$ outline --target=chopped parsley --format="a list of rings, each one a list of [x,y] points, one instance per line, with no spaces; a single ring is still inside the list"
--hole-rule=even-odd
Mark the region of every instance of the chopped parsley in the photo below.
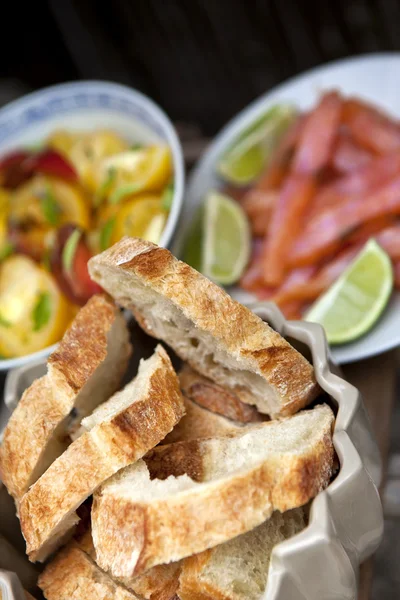
[[[118,187],[111,195],[109,199],[109,203],[113,205],[117,204],[126,196],[137,192],[142,188],[142,184],[129,184]]]
[[[70,273],[72,270],[75,256],[77,248],[80,238],[82,234],[79,229],[75,229],[71,234],[65,244],[62,253],[62,263],[63,269],[66,273]]]
[[[51,316],[51,301],[50,294],[47,292],[40,293],[34,308],[32,312],[33,330],[36,332],[43,328],[48,322]]]
[[[113,230],[115,223],[115,217],[111,217],[110,219],[106,221],[100,232],[100,237],[99,242],[100,250],[103,251],[107,249],[110,245]]]
[[[40,199],[41,203],[41,208],[44,216],[46,220],[50,225],[54,226],[58,225],[60,220],[61,214],[61,210],[57,202],[55,197],[51,186],[47,184],[45,192],[41,195]]]
[[[106,178],[105,179],[96,193],[95,198],[95,206],[97,207],[103,200],[105,196],[107,196],[110,191],[112,186],[116,179],[117,171],[115,167],[110,167],[107,172]]]

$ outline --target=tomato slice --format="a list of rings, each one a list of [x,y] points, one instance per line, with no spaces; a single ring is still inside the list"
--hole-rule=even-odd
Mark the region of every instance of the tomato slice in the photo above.
[[[43,151],[32,155],[26,162],[26,168],[33,173],[42,173],[70,181],[75,183],[78,179],[77,174],[73,167],[63,156],[53,149],[46,149]]]
[[[35,173],[41,173],[54,176],[75,183],[78,179],[77,173],[71,164],[60,154],[56,151],[51,149],[46,149],[38,153],[34,153],[26,150],[14,151],[8,154],[0,160],[0,186],[10,189],[14,189],[32,177]]]
[[[31,173],[26,168],[26,161],[32,154],[28,151],[20,150],[22,151],[14,151],[4,156],[0,161],[0,185],[5,188],[14,189],[31,177]]]
[[[60,288],[67,298],[72,302],[78,305],[83,306],[91,296],[102,291],[100,287],[90,279],[87,266],[88,261],[92,255],[87,245],[82,232],[73,225],[66,225],[58,230],[54,246],[51,255],[50,261],[51,269]],[[78,230],[81,234],[74,250],[70,266],[67,268],[63,259],[64,249],[72,234]]]

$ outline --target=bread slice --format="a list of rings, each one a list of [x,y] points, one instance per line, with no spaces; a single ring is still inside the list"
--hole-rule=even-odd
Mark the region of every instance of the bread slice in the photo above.
[[[284,513],[274,512],[271,518],[256,528],[225,543],[188,558],[182,561],[182,570],[180,578],[179,594],[180,600],[260,600],[266,590],[271,553],[275,545],[291,537],[302,530],[306,525],[305,512],[301,507]]]
[[[193,369],[189,365],[185,364],[179,374],[179,378],[182,391],[189,398],[201,406],[215,413],[237,422],[247,423],[258,422],[265,420],[255,407],[241,402],[235,394],[198,373]]]
[[[101,571],[91,558],[75,544],[71,544],[59,553],[47,566],[39,578],[38,584],[47,600],[140,600],[139,596],[113,581],[108,575]]]
[[[37,380],[26,390],[11,417],[5,430],[0,452],[0,466],[1,476],[9,491],[17,501],[67,447],[69,442],[68,435],[70,427],[82,417],[90,413],[97,405],[106,400],[118,389],[131,353],[127,324],[116,305],[101,294],[93,297],[80,311],[55,351],[48,360],[48,374]]]
[[[181,441],[185,441],[211,437],[221,437],[232,434],[243,429],[244,425],[230,420],[199,406],[184,396],[185,411],[185,415],[168,435],[162,440],[161,444],[169,444]]]
[[[153,566],[179,560],[227,541],[259,525],[276,510],[282,512],[303,505],[328,485],[332,474],[334,452],[332,440],[333,413],[326,404],[310,410],[303,411],[290,418],[247,427],[232,437],[189,441],[156,448],[142,461],[126,469],[101,487],[94,496],[92,512],[92,530],[98,564],[118,577],[129,577],[137,575]]]
[[[139,576],[134,578],[122,578],[118,579],[114,578],[114,581],[123,585],[146,600],[172,600],[177,592],[179,584],[179,578],[181,571],[181,563],[177,562],[166,565],[158,565]],[[76,542],[80,549],[84,551],[93,561],[96,561],[96,554],[92,538],[91,531],[89,528]]]
[[[49,468],[21,499],[20,506],[21,529],[26,541],[28,554],[32,561],[42,561],[63,542],[65,535],[73,529],[79,519],[75,511],[105,480],[122,468],[136,461],[157,444],[169,433],[185,412],[177,376],[164,349],[158,345],[153,356],[140,364],[137,377],[123,389],[83,420],[82,425],[86,432],[71,444],[68,448]]]
[[[256,405],[259,411],[274,417],[293,414],[311,402],[319,392],[312,367],[307,360],[276,332],[247,308],[232,299],[226,292],[184,263],[178,260],[167,250],[137,238],[123,238],[119,243],[88,261],[90,276],[105,289],[123,306],[132,310],[139,323],[147,333],[168,343],[179,356],[200,373],[232,391],[244,402]]]

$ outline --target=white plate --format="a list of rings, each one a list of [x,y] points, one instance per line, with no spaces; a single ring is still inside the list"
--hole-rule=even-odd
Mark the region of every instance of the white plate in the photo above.
[[[325,90],[335,88],[347,95],[355,94],[385,109],[391,114],[400,118],[400,96],[399,92],[400,64],[400,53],[369,55],[336,62],[314,69],[283,84],[258,99],[236,117],[222,130],[209,147],[195,169],[189,181],[179,234],[173,249],[178,253],[181,249],[185,231],[197,207],[209,189],[216,187],[219,183],[214,168],[217,159],[223,151],[244,128],[271,106],[279,102],[290,102],[302,109],[308,109],[314,106],[321,92]],[[334,358],[338,363],[348,363],[381,353],[400,344],[400,293],[395,293],[386,312],[372,331],[354,343],[331,348]],[[239,300],[253,299],[250,295],[233,288],[231,294]]]

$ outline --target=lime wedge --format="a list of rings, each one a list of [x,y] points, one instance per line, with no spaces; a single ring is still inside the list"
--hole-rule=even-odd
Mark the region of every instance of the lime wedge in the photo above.
[[[249,126],[245,131],[240,134],[218,161],[217,172],[222,178],[230,183],[238,185],[244,185],[249,183],[259,176],[266,165],[267,161],[280,138],[295,117],[296,113],[293,107],[288,105],[278,105],[273,107]]]
[[[188,233],[183,254],[183,260],[196,269],[217,283],[225,285],[229,285],[237,281],[243,273],[249,259],[251,244],[251,236],[247,217],[240,205],[228,196],[213,191],[209,193],[197,214]]]
[[[310,309],[305,318],[308,321],[320,323],[325,329],[329,344],[340,344],[352,341],[360,337],[371,329],[381,315],[389,300],[393,287],[393,274],[392,265],[389,257],[383,249],[377,244],[375,240],[371,239],[334,284],[322,295]]]
[[[249,259],[251,243],[251,235],[247,217],[239,204],[228,196],[212,191],[207,197],[204,205],[203,224],[202,271],[206,276],[218,283],[228,285],[233,283],[239,279],[243,272]]]

